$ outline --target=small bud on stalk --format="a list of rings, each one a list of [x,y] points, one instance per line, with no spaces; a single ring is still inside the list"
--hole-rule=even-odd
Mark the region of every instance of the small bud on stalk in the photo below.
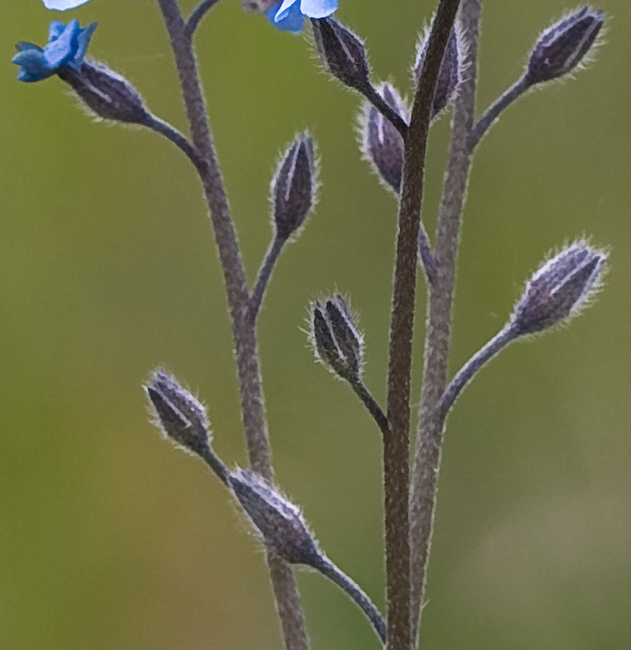
[[[516,307],[510,323],[511,329],[517,336],[536,333],[568,320],[580,312],[595,294],[607,255],[605,252],[593,248],[584,242],[578,242],[566,248],[546,263],[535,273],[527,284],[523,295]]]
[[[241,506],[251,521],[255,530],[261,537],[267,549],[273,552],[290,564],[318,565],[321,554],[313,537],[307,527],[299,508],[285,498],[272,487],[258,473],[248,470],[237,469],[229,474],[228,482]]]
[[[84,61],[79,72],[68,66],[60,68],[57,74],[64,81],[70,85],[81,100],[98,118],[107,119],[127,123],[146,124],[150,117],[142,99],[133,86],[123,77],[113,71],[103,64],[92,61]]]
[[[360,91],[363,91],[370,86],[370,71],[365,48],[361,39],[350,30],[332,18],[311,21],[317,50],[325,67],[330,74],[345,85]]]
[[[539,38],[530,56],[525,77],[531,85],[551,80],[562,76],[572,71],[582,62],[592,47],[603,25],[604,20],[602,11],[587,6],[572,13],[545,30]]]
[[[153,406],[159,426],[166,436],[178,445],[200,456],[209,447],[211,439],[210,427],[205,408],[190,392],[185,389],[170,375],[162,370],[158,370],[152,377],[150,382],[145,387],[149,398]]]
[[[273,215],[277,239],[286,240],[299,229],[304,223],[315,202],[315,198],[317,182],[317,170],[312,139],[306,133],[298,136],[284,154],[271,185],[271,192],[273,207]]]
[[[446,46],[437,81],[431,117],[432,120],[436,118],[440,112],[444,110],[454,97],[460,81],[461,50],[457,29],[453,28],[451,32]],[[417,86],[420,82],[423,70],[431,29],[427,28],[419,41],[413,69],[414,78]]]
[[[313,307],[312,326],[310,338],[317,358],[334,373],[353,384],[361,376],[363,355],[363,336],[356,328],[345,302],[339,294],[336,297],[326,301],[324,308],[318,301]]]
[[[399,132],[387,118],[370,102],[365,102],[363,113],[361,117],[361,147],[365,157],[374,167],[383,181],[398,195],[401,183],[404,157],[404,140]],[[376,89],[389,106],[396,111],[404,121],[408,121],[408,108],[396,89],[390,83],[385,83]]]

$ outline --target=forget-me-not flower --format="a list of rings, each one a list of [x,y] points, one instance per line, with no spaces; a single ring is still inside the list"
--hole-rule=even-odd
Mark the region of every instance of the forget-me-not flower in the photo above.
[[[51,24],[49,30],[49,43],[43,48],[30,43],[21,42],[17,44],[18,53],[11,61],[20,67],[18,79],[25,82],[33,82],[45,79],[53,75],[64,66],[68,66],[76,71],[80,71],[91,37],[97,25],[93,23],[85,28],[81,28],[77,20],[73,20],[67,25],[55,20]]]
[[[304,17],[319,19],[325,18],[333,14],[338,8],[338,0],[284,0],[273,5],[265,14],[273,24],[280,29],[297,33],[302,30],[304,23]]]
[[[72,9],[81,5],[89,1],[87,0],[43,0],[43,3],[47,9],[51,9],[55,10],[64,11],[68,9]]]

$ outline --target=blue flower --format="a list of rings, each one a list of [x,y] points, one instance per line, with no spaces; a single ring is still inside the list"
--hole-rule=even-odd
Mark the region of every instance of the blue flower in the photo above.
[[[81,29],[77,20],[73,20],[67,25],[55,20],[50,24],[48,44],[43,48],[30,43],[21,42],[17,44],[18,53],[11,61],[20,67],[18,79],[25,82],[33,82],[42,80],[51,76],[64,66],[68,66],[76,71],[80,71],[91,37],[97,25],[93,23],[87,27]]]
[[[89,0],[43,0],[43,3],[47,9],[51,9],[55,10],[64,11],[68,9],[72,9],[81,5],[87,2]]]
[[[338,0],[283,0],[273,5],[266,13],[269,20],[279,29],[296,33],[302,30],[305,16],[316,19],[320,19],[325,18],[333,14],[338,8]]]

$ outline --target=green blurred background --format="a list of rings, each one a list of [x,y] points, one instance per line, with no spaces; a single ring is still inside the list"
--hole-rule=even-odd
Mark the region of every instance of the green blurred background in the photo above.
[[[0,299],[0,647],[18,650],[276,649],[281,647],[263,557],[220,486],[199,463],[170,448],[149,424],[141,383],[158,364],[169,368],[207,401],[218,451],[229,464],[245,462],[223,287],[198,183],[187,162],[169,143],[148,132],[95,124],[78,110],[62,83],[18,84],[10,61],[15,40],[43,41],[52,15],[36,0],[11,0],[3,4],[0,145]],[[625,0],[602,1],[612,21],[596,64],[572,82],[552,85],[515,105],[481,146],[471,183],[459,274],[452,366],[454,370],[502,325],[526,277],[550,248],[586,233],[613,249],[610,278],[598,304],[569,329],[507,350],[466,392],[449,422],[423,638],[428,649],[586,650],[628,648],[631,635],[631,416],[630,289],[631,270],[629,82],[631,9]],[[251,279],[270,237],[267,196],[274,158],[296,131],[309,127],[318,141],[323,164],[321,202],[304,235],[282,257],[260,321],[263,367],[277,474],[284,489],[303,507],[325,550],[383,606],[380,436],[349,390],[314,363],[302,330],[309,300],[337,288],[351,295],[367,337],[367,383],[383,399],[395,214],[393,200],[379,185],[358,154],[354,129],[358,100],[319,73],[306,40],[276,31],[264,19],[242,12],[236,0],[224,0],[201,27],[197,41],[216,140]],[[181,102],[163,26],[153,0],[95,0],[71,15],[100,22],[90,51],[135,82],[155,112],[184,128]],[[486,105],[516,78],[537,33],[571,5],[561,1],[486,2],[481,51],[480,105]],[[408,70],[417,33],[434,8],[434,1],[343,0],[339,17],[367,38],[375,73],[409,91]],[[379,646],[361,615],[332,586],[313,573],[299,575],[314,649],[362,650]],[[433,231],[450,121],[444,118],[433,130],[425,215]],[[417,354],[414,391],[418,395],[421,362]]]

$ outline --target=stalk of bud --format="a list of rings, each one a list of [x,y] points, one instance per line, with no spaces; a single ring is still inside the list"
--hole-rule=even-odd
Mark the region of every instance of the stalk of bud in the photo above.
[[[351,383],[356,383],[362,373],[363,349],[363,336],[357,329],[344,300],[338,295],[331,299],[327,300],[324,307],[318,301],[314,304],[312,314],[312,327],[310,338],[317,358],[335,374]]]
[[[539,38],[530,56],[526,73],[526,77],[530,85],[547,81],[560,77],[572,71],[582,62],[592,47],[604,23],[602,11],[586,6],[570,14],[544,31]]]
[[[541,266],[528,282],[523,295],[516,307],[510,323],[510,328],[517,336],[536,333],[568,320],[580,312],[583,307],[587,305],[595,293],[599,279],[603,273],[603,266],[607,257],[605,252],[593,248],[584,242],[577,242],[563,250],[557,255]]]
[[[79,72],[68,66],[61,67],[57,74],[61,79],[70,85],[77,95],[83,102],[98,118],[112,120],[127,123],[146,124],[149,119],[149,114],[140,95],[136,90],[125,78],[111,70],[104,64],[92,61],[84,61]]]
[[[462,56],[460,52],[461,46],[459,40],[457,29],[453,28],[447,43],[437,81],[431,117],[432,120],[436,118],[440,112],[444,110],[455,96],[460,80],[460,69]],[[414,77],[417,87],[420,82],[423,71],[427,48],[429,42],[430,28],[427,28],[418,43],[413,72]]]
[[[313,536],[308,529],[299,508],[285,498],[254,471],[237,469],[228,475],[229,486],[267,548],[290,564],[318,565],[321,555]]]
[[[345,85],[360,91],[364,91],[370,87],[370,71],[365,48],[361,39],[345,26],[331,18],[311,20],[317,50],[325,67],[330,74]]]
[[[296,138],[284,154],[271,184],[271,194],[273,206],[273,215],[277,238],[284,241],[299,230],[304,223],[314,204],[317,184],[317,169],[315,160],[313,140],[305,133]]]
[[[404,157],[404,140],[399,132],[387,118],[371,103],[366,100],[361,118],[361,146],[364,156],[372,165],[386,185],[398,195],[400,190]],[[408,108],[396,89],[390,83],[385,83],[378,87],[377,91],[388,105],[399,114],[404,121],[408,121]]]

